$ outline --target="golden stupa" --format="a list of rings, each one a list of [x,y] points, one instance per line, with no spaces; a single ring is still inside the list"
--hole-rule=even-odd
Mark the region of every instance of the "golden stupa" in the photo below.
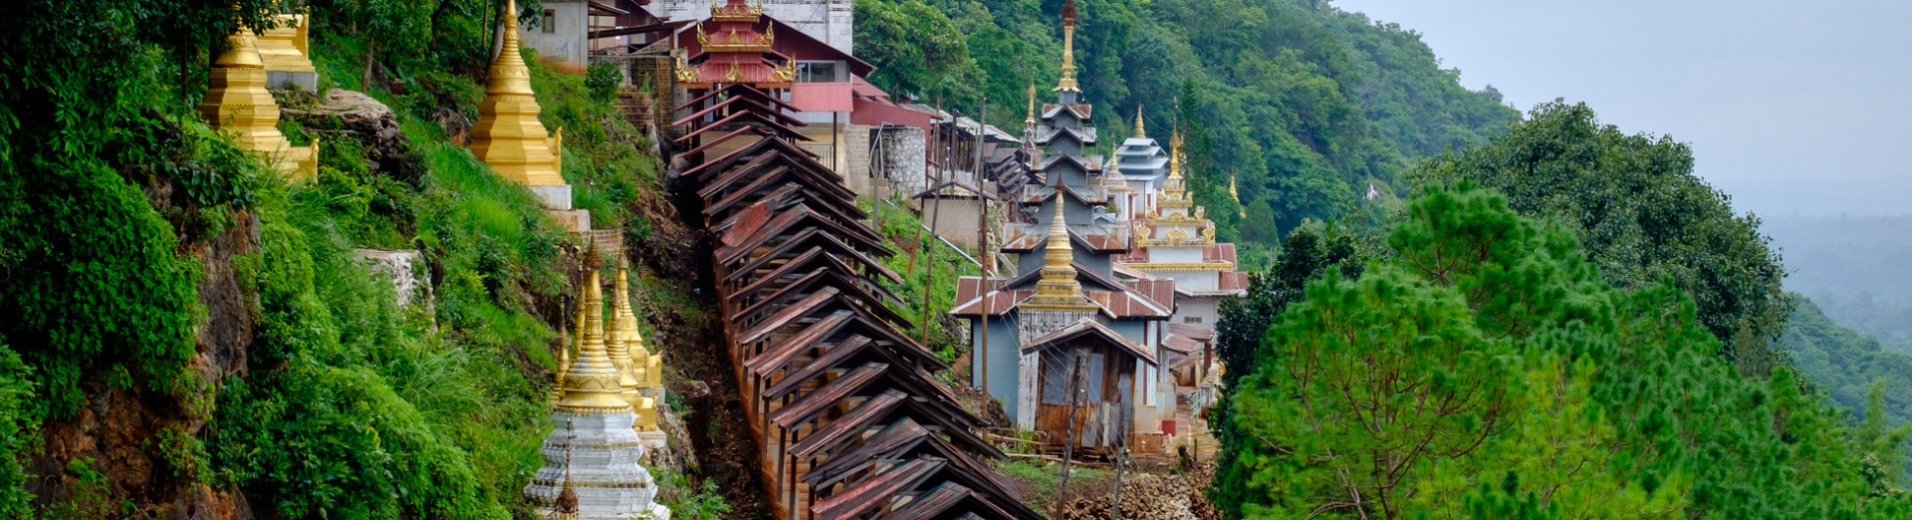
[[[210,87],[197,108],[201,116],[224,132],[232,135],[236,147],[265,155],[274,168],[288,175],[295,181],[316,177],[318,140],[314,138],[310,146],[294,147],[276,127],[281,115],[276,102],[266,88],[267,73],[257,47],[257,39],[250,29],[242,28],[228,37],[229,48],[217,58],[212,69]]]
[[[309,58],[308,38],[310,16],[303,14],[280,14],[275,16],[277,28],[268,30],[259,36],[257,47],[269,79],[268,87],[279,87],[290,83],[309,92],[316,90],[316,68]]]
[[[641,395],[640,388],[644,382],[645,367],[637,354],[630,351],[633,346],[642,349],[641,340],[636,340],[638,332],[634,313],[629,302],[628,269],[620,265],[614,290],[615,300],[612,307],[612,325],[607,351],[619,369],[619,381],[623,398],[633,406],[636,416],[633,427],[639,431],[657,430],[655,399]]]
[[[579,351],[561,380],[562,394],[557,403],[556,410],[562,413],[614,413],[631,411],[632,407],[623,397],[619,371],[607,352],[604,332],[602,291],[598,271],[600,265],[594,248],[586,257],[585,273],[581,296],[583,313],[583,333]]]
[[[627,342],[627,350],[632,361],[633,370],[638,380],[638,388],[646,397],[655,397],[655,390],[662,388],[661,378],[662,374],[661,354],[653,353],[646,348],[633,311],[629,305],[625,305],[620,311],[624,317],[624,327],[623,340]],[[628,288],[624,272],[620,272],[620,284]]]
[[[1095,312],[1099,307],[1083,295],[1082,288],[1077,279],[1077,272],[1073,266],[1073,252],[1064,215],[1063,200],[1059,193],[1055,200],[1055,213],[1046,242],[1044,267],[1040,269],[1040,278],[1036,285],[1036,294],[1020,306],[1024,310]]]
[[[565,186],[561,171],[561,129],[555,134],[548,134],[545,127],[539,120],[540,109],[531,86],[529,70],[522,58],[516,24],[508,22],[503,33],[503,49],[489,68],[485,98],[480,107],[480,118],[471,131],[470,149],[478,159],[489,164],[497,174],[509,180],[534,188]],[[549,195],[541,193],[548,206],[561,206],[555,209],[569,209],[569,195],[564,193],[562,203],[554,204]],[[515,1],[507,1],[506,13],[516,13]]]

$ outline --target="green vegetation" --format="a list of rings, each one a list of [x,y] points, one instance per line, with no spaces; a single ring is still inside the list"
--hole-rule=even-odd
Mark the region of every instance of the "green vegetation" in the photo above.
[[[1233,389],[1229,405],[1236,425],[1222,437],[1236,455],[1223,461],[1214,498],[1231,517],[1326,515],[1343,518],[1441,516],[1548,518],[1704,517],[1897,518],[1912,511],[1892,472],[1878,471],[1877,460],[1900,460],[1905,431],[1886,431],[1879,422],[1856,425],[1799,389],[1788,367],[1774,367],[1770,377],[1745,376],[1716,354],[1720,342],[1705,326],[1692,299],[1665,282],[1626,289],[1606,282],[1570,230],[1518,215],[1499,194],[1463,185],[1457,188],[1434,188],[1410,201],[1407,214],[1387,237],[1394,257],[1374,263],[1355,281],[1329,270],[1269,328],[1255,355],[1262,361]]]
[[[1489,143],[1434,157],[1416,168],[1411,176],[1420,185],[1447,186],[1468,182],[1505,193],[1511,207],[1523,214],[1562,222],[1581,242],[1605,281],[1621,288],[1641,288],[1668,280],[1695,299],[1702,324],[1727,347],[1723,354],[1740,362],[1743,368],[1758,373],[1783,362],[1773,359],[1765,341],[1779,333],[1789,305],[1779,285],[1785,269],[1753,215],[1735,215],[1726,196],[1694,175],[1691,149],[1665,136],[1628,135],[1611,125],[1602,125],[1587,105],[1556,102],[1540,106],[1506,135]]]
[[[1388,193],[1412,160],[1499,134],[1520,115],[1490,89],[1470,92],[1458,84],[1458,71],[1444,69],[1416,33],[1312,0],[1082,0],[1074,47],[1085,101],[1097,105],[1095,124],[1102,130],[1104,148],[1120,142],[1139,107],[1164,143],[1169,122],[1180,120],[1188,133],[1191,187],[1221,228],[1221,238],[1269,249],[1306,218],[1327,219],[1346,215],[1371,183]],[[870,81],[898,95],[913,94],[968,108],[984,93],[995,107],[1017,107],[991,110],[991,123],[1019,129],[1028,86],[1034,84],[1051,103],[1061,55],[1060,3],[1001,0],[859,0],[855,14],[859,55],[879,68]],[[1230,175],[1237,175],[1246,219],[1226,191]]]
[[[0,42],[11,50],[0,57],[0,513],[24,517],[30,497],[21,463],[36,447],[42,420],[71,420],[87,400],[82,382],[96,379],[112,392],[138,387],[173,397],[189,408],[205,404],[200,400],[210,381],[203,381],[185,369],[194,352],[193,329],[203,313],[195,289],[203,274],[182,245],[207,239],[231,225],[257,186],[251,162],[200,124],[179,125],[200,86],[209,43],[221,41],[238,23],[260,24],[259,15],[234,16],[235,10],[201,9],[183,2],[106,1],[81,4],[30,0],[0,21]],[[257,12],[258,0],[232,4],[241,14]],[[170,91],[167,85],[189,83],[196,87]]]
[[[886,245],[899,254],[878,261],[905,279],[899,284],[882,281],[883,286],[897,296],[901,302],[892,309],[918,325],[916,330],[902,331],[913,339],[922,339],[921,321],[924,314],[924,301],[932,306],[928,323],[928,341],[924,346],[946,361],[953,362],[969,352],[969,346],[958,333],[962,323],[949,316],[948,311],[954,307],[958,277],[978,275],[979,267],[927,232],[924,223],[914,211],[907,209],[907,201],[900,194],[895,201],[860,200],[859,204],[870,213],[880,235],[888,240]],[[945,374],[950,377],[961,375],[952,371]],[[930,283],[929,290],[925,294],[925,282]],[[966,365],[954,367],[962,371]],[[934,217],[933,210],[925,216]]]
[[[670,509],[672,517],[685,520],[721,520],[725,514],[732,513],[732,509],[719,493],[717,483],[713,480],[705,480],[701,488],[696,488],[692,494],[693,487],[681,473],[661,472],[655,476],[662,492],[656,497],[657,501]]]
[[[264,28],[257,15],[234,21],[234,10],[169,1],[74,4],[35,1],[1,23],[14,52],[0,59],[0,201],[0,266],[12,281],[0,286],[0,343],[0,487],[0,515],[119,515],[145,507],[115,494],[101,461],[61,461],[67,472],[29,487],[21,462],[36,454],[41,422],[70,420],[101,389],[142,393],[164,425],[135,447],[154,457],[156,484],[203,482],[223,491],[243,491],[262,515],[293,518],[508,518],[523,508],[518,490],[537,465],[555,334],[542,317],[565,299],[566,241],[526,190],[497,178],[450,139],[476,116],[483,89],[469,73],[481,70],[498,5],[482,1],[314,3],[313,55],[325,88],[359,89],[394,109],[399,136],[379,136],[336,118],[287,119],[280,125],[295,142],[325,138],[317,182],[291,187],[209,128],[190,109],[205,85],[205,64],[237,23]],[[565,174],[596,225],[644,238],[650,226],[633,205],[658,180],[656,160],[637,152],[645,144],[602,96],[589,96],[585,77],[557,72],[527,55],[549,128],[565,127]],[[434,306],[406,305],[353,251],[363,247],[416,250],[423,254],[414,274],[432,282]],[[231,259],[242,315],[209,316],[198,286],[208,278],[203,249],[242,247],[253,236],[259,248]],[[194,332],[210,319],[250,324],[231,361],[213,359]],[[30,489],[63,486],[71,500],[34,511]],[[280,102],[309,108],[319,102],[307,95],[288,95]],[[266,2],[243,2],[238,13],[265,13]],[[191,367],[196,355],[212,369],[213,381]],[[422,45],[431,40],[471,45]]]
[[[1892,424],[1912,423],[1912,355],[1884,348],[1877,339],[1839,325],[1822,313],[1818,305],[1801,295],[1792,294],[1797,306],[1777,344],[1789,354],[1798,370],[1834,401],[1851,410],[1865,410],[1867,396],[1876,386],[1884,392],[1879,398],[1883,419]],[[1867,412],[1866,419],[1873,419],[1872,414]]]

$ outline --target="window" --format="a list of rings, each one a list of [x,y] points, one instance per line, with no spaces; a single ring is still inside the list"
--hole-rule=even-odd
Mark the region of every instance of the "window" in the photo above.
[[[1184,318],[1184,322],[1190,324],[1199,324],[1203,323],[1203,318],[1198,316],[1189,316]]]
[[[848,80],[840,77],[841,71],[847,69],[838,62],[832,61],[799,61],[797,65],[797,82],[807,82],[811,83],[822,82],[840,82]]]
[[[556,26],[555,13],[555,9],[545,9],[540,22],[541,28],[543,33],[555,33]]]

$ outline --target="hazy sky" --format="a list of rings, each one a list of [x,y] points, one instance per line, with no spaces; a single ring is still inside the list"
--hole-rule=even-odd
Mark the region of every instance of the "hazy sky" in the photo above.
[[[1765,216],[1912,214],[1912,0],[1766,1],[1762,0],[1334,0],[1335,6],[1420,32],[1447,68],[1460,68],[1463,84],[1473,89],[1492,84],[1522,111],[1555,98],[1587,102],[1603,119],[1629,133],[1665,134],[1694,147],[1697,173],[1733,197],[1735,209]]]

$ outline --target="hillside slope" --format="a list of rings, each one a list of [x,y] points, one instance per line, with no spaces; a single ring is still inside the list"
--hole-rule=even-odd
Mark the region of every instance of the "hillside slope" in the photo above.
[[[206,65],[239,22],[261,28],[263,19],[177,0],[28,3],[0,23],[0,41],[15,51],[0,57],[0,180],[0,312],[0,325],[0,516],[212,518],[509,518],[525,512],[519,489],[540,463],[537,448],[550,426],[544,409],[582,245],[550,223],[527,190],[496,178],[461,145],[480,102],[486,27],[499,18],[480,0],[314,5],[312,55],[321,75],[321,96],[283,95],[281,128],[296,145],[322,140],[318,180],[291,186],[200,120],[192,108],[205,88]],[[620,230],[634,266],[643,330],[675,369],[673,345],[698,341],[711,325],[697,312],[710,304],[694,295],[695,269],[671,254],[696,238],[675,223],[650,146],[582,76],[539,64],[528,54],[546,126],[565,128],[564,174],[597,229]],[[668,472],[725,466],[723,446],[698,445],[698,460],[658,469],[668,503],[708,513],[721,504]],[[360,256],[362,248],[418,252],[409,273],[429,289],[402,295]],[[681,373],[668,373],[673,399],[699,399]],[[729,427],[705,415],[688,422],[714,431]],[[275,2],[247,1],[242,14]]]

